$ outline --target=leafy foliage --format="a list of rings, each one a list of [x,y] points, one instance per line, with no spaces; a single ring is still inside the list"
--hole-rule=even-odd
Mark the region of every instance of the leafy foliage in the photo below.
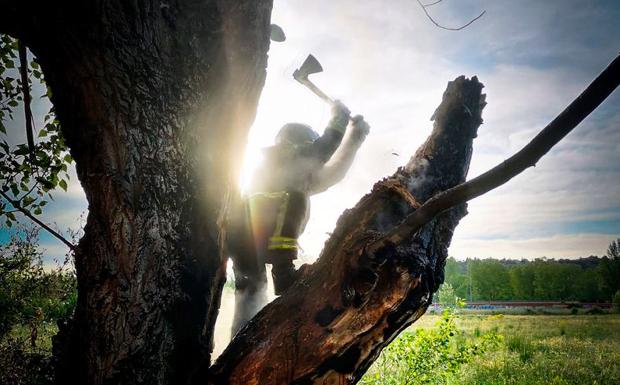
[[[616,311],[620,312],[620,291],[617,291],[614,296],[613,299],[613,303],[616,309]]]
[[[68,317],[74,309],[77,297],[76,280],[73,272],[61,269],[44,269],[42,256],[38,250],[38,230],[21,229],[13,231],[11,241],[0,247],[0,384],[49,384],[52,380],[51,349],[51,337],[56,330],[56,323],[59,319]]]
[[[602,261],[600,268],[601,277],[602,277],[603,290],[609,296],[606,298],[611,298],[611,296],[620,291],[620,237],[609,245],[606,256]]]
[[[438,385],[445,384],[450,376],[458,371],[462,366],[501,342],[502,337],[493,332],[486,333],[473,340],[466,340],[457,327],[455,313],[447,308],[434,329],[417,329],[413,332],[407,331],[403,333],[383,351],[380,357],[363,378],[360,383],[365,385],[384,384],[400,385],[415,384],[429,384]]]
[[[24,86],[32,92],[32,84],[22,84],[19,74],[20,63],[17,57],[18,42],[7,35],[0,34],[0,193],[0,220],[10,228],[16,220],[15,214],[21,210],[33,215],[40,215],[44,207],[52,197],[51,192],[58,187],[66,191],[69,178],[68,167],[72,161],[61,132],[59,123],[55,116],[52,106],[35,134],[37,138],[32,149],[25,142],[20,132],[11,132],[7,128],[7,122],[16,118],[18,110],[23,107],[24,99],[23,94]],[[27,65],[28,77],[33,78],[37,86],[45,86],[43,74],[34,57]],[[49,100],[50,92],[48,88],[41,98]]]
[[[451,340],[472,344],[481,342],[481,335],[495,335],[497,341],[486,346],[486,350],[460,366],[454,373],[436,377],[436,382],[421,382],[426,384],[465,385],[544,385],[619,384],[620,367],[617,363],[620,352],[620,335],[616,332],[620,323],[620,315],[593,316],[581,315],[568,317],[548,315],[541,316],[505,315],[482,316],[478,314],[459,314],[457,321],[457,335]],[[372,366],[362,383],[367,385],[419,383],[417,378],[408,378],[399,370],[392,371],[393,365]],[[434,323],[441,324],[444,316],[431,315],[427,314],[416,323],[416,327],[428,331],[439,328]],[[406,354],[403,343],[398,339],[389,348],[385,349],[379,361],[385,360],[389,352],[391,360],[398,360],[402,357],[391,353],[391,349],[401,348],[402,355]]]
[[[533,261],[499,260],[493,259],[457,261],[453,258],[448,259],[445,269],[445,282],[443,286],[449,285],[455,296],[473,301],[484,300],[517,300],[609,302],[616,291],[620,291],[620,240],[612,242],[605,257],[591,257],[574,260],[537,259]],[[443,287],[440,291],[440,302],[445,302],[441,299]]]
[[[30,328],[36,328],[44,322],[51,322],[69,316],[73,310],[77,298],[75,274],[59,268],[47,271],[43,268],[42,256],[38,249],[38,230],[24,230],[14,232],[10,242],[0,247],[0,341],[4,338],[17,326],[26,326]]]
[[[463,299],[456,295],[454,289],[450,283],[444,283],[437,292],[437,296],[440,304],[451,308],[462,307],[466,304]]]

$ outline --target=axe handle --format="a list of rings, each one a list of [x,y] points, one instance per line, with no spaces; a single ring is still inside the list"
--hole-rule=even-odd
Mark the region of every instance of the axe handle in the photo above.
[[[305,78],[306,79],[295,79],[297,80],[302,84],[311,90],[311,91],[322,99],[329,104],[333,104],[334,102],[332,98],[331,98],[327,95],[321,90],[311,81],[309,79]]]

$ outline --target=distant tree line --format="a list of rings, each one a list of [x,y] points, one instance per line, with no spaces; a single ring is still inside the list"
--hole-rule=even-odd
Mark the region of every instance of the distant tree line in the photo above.
[[[610,244],[606,256],[601,257],[593,256],[577,259],[537,259],[533,260],[483,259],[469,259],[461,262],[453,258],[448,259],[445,270],[445,283],[449,284],[455,295],[468,301],[491,300],[571,301],[594,302],[610,302],[616,294],[620,292],[620,238]]]

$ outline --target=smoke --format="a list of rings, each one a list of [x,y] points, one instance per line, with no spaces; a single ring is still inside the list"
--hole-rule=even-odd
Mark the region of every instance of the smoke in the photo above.
[[[219,315],[216,322],[214,333],[214,348],[212,356],[214,360],[222,353],[232,338],[231,330],[236,309],[236,305],[234,287],[234,275],[232,269],[232,260],[227,267],[227,282],[222,293]],[[263,295],[247,296],[244,298],[239,298],[239,302],[244,304],[244,309],[247,318],[250,318],[261,310],[267,304],[275,298],[271,273],[270,265],[267,265],[267,280],[268,278],[267,288]]]
[[[409,172],[411,172],[411,176],[409,179],[407,186],[410,192],[418,190],[427,180],[428,178],[427,174],[430,163],[426,158],[414,158],[408,163],[406,167]]]

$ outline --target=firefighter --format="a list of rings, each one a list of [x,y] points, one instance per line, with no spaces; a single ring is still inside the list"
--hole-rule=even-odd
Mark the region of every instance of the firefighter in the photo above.
[[[298,274],[293,262],[298,254],[298,238],[305,228],[309,215],[311,195],[324,191],[342,179],[350,167],[357,151],[369,132],[369,126],[361,116],[350,117],[350,110],[339,101],[332,106],[332,118],[321,137],[310,126],[299,123],[288,123],[282,127],[276,137],[274,146],[265,149],[263,162],[255,173],[246,196],[238,202],[232,222],[232,243],[229,239],[229,248],[232,254],[235,283],[235,314],[232,328],[233,334],[267,302],[266,288],[267,284],[265,264],[270,264],[275,294],[280,295],[295,282]],[[351,131],[343,141],[348,126]]]

